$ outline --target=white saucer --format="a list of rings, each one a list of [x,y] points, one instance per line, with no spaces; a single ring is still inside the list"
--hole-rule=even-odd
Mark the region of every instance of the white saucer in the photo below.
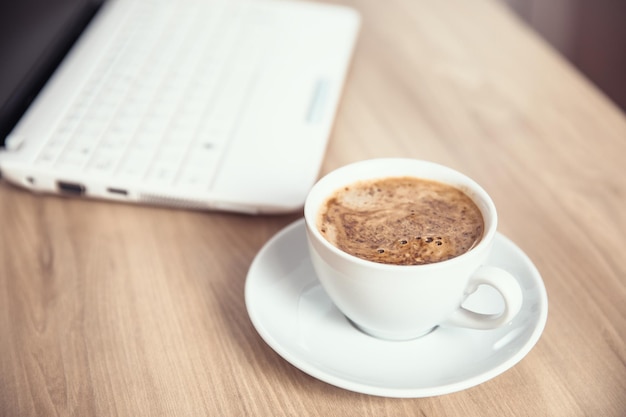
[[[465,389],[482,383],[504,372],[524,358],[538,340],[544,328],[547,317],[547,295],[540,275],[530,259],[513,243],[502,235],[497,235],[489,263],[504,268],[517,277],[524,293],[524,301],[521,311],[509,325],[499,329],[486,331],[441,327],[424,337],[406,342],[383,341],[361,333],[338,311],[319,284],[309,259],[303,220],[299,220],[284,229],[266,243],[253,262],[248,273],[245,291],[246,306],[253,324],[266,343],[291,364],[312,376],[333,385],[356,392],[389,397],[422,397],[440,395]],[[491,287],[481,287],[469,297],[464,305],[480,312],[497,313],[503,306],[498,294]]]

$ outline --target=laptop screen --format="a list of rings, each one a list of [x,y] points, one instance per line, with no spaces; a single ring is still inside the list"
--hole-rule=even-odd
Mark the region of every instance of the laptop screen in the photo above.
[[[38,92],[96,12],[104,0],[9,0],[0,2],[0,146],[4,146],[5,139]]]

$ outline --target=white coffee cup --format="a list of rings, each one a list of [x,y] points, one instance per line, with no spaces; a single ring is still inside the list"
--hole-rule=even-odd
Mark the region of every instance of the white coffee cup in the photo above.
[[[450,168],[430,162],[413,159],[388,158],[361,161],[340,168],[326,175],[313,186],[306,199],[304,213],[310,255],[314,269],[325,291],[343,314],[364,332],[378,338],[392,340],[407,340],[423,336],[438,326],[453,326],[487,330],[508,324],[520,310],[523,296],[517,280],[507,271],[485,264],[496,235],[497,215],[495,205],[485,190],[470,178]],[[444,261],[420,265],[392,265],[368,261],[344,252],[329,242],[318,229],[316,222],[319,212],[329,197],[342,187],[363,180],[406,176],[438,181],[454,186],[467,194],[481,210],[484,223],[483,237],[472,249],[458,256]],[[462,307],[463,301],[481,285],[491,286],[499,292],[504,302],[504,311],[498,314],[481,314]]]

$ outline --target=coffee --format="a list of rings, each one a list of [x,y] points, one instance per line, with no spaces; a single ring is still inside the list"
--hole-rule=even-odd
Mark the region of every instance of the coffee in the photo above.
[[[481,212],[471,198],[462,191],[450,185],[435,181],[411,177],[390,177],[357,182],[338,190],[325,201],[318,214],[317,228],[328,241],[345,252],[366,260],[386,264],[415,265],[439,262],[453,258],[467,252],[479,242],[483,235],[484,221]]]

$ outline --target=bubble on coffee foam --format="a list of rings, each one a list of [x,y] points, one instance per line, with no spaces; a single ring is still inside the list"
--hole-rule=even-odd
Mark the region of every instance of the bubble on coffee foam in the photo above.
[[[368,254],[368,259],[376,262],[406,265],[429,263],[449,259],[454,257],[454,250],[455,246],[451,239],[445,238],[441,236],[423,236],[419,235],[412,238],[401,238],[396,240],[376,249],[376,254],[372,253]]]

